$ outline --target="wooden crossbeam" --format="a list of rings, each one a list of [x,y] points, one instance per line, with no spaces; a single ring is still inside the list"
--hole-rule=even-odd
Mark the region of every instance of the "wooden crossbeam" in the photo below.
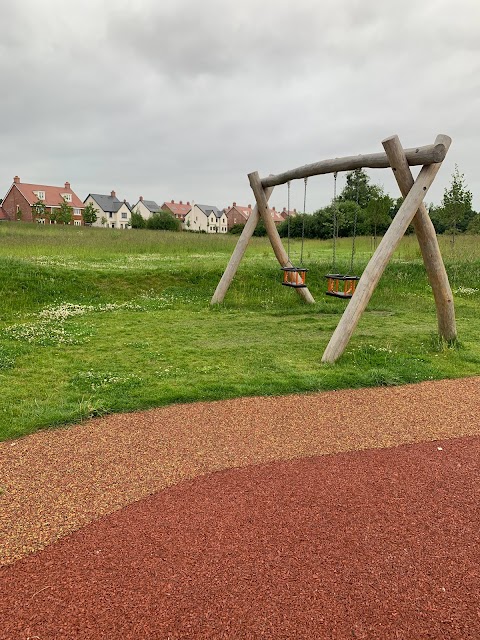
[[[361,168],[390,168],[390,163],[387,154],[380,152],[379,153],[359,155],[325,160],[293,169],[280,174],[269,176],[261,179],[261,183],[264,188],[284,184],[292,180],[324,174],[353,170]],[[427,165],[442,162],[448,150],[442,142],[410,149],[404,151],[409,166]]]

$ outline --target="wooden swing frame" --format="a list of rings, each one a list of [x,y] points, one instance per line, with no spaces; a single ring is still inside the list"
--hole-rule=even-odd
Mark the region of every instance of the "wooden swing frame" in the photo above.
[[[281,268],[294,269],[284,248],[268,207],[268,202],[274,187],[295,179],[362,168],[387,168],[391,167],[404,200],[401,206],[356,285],[355,290],[323,354],[322,361],[333,363],[342,355],[391,257],[410,224],[414,226],[433,293],[436,305],[438,328],[440,336],[449,342],[454,341],[457,335],[453,297],[434,228],[423,201],[441,166],[451,143],[451,138],[445,135],[438,135],[434,144],[410,149],[403,149],[398,136],[394,135],[382,141],[385,152],[325,160],[261,179],[257,171],[247,175],[256,200],[256,205],[249,217],[228,264],[211,300],[211,304],[221,303],[225,296],[246,250],[249,241],[260,219],[264,222],[269,239]],[[296,292],[308,303],[316,302],[306,286],[295,287]],[[409,166],[419,166],[422,167],[415,181]]]

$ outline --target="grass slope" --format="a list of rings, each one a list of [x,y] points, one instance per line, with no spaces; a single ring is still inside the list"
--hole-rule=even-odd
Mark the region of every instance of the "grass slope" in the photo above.
[[[224,304],[212,310],[208,302],[238,238],[159,232],[33,226],[13,223],[0,225],[0,387],[0,439],[14,438],[41,428],[59,425],[110,412],[126,411],[171,403],[249,395],[276,394],[377,385],[387,385],[480,373],[480,322],[479,315],[480,249],[476,236],[459,237],[455,249],[442,237],[445,258],[455,296],[460,342],[457,348],[448,348],[437,339],[434,303],[414,237],[405,238],[382,280],[345,353],[336,365],[321,365],[321,355],[347,303],[324,296],[324,274],[331,269],[331,242],[307,241],[305,251],[310,288],[318,303],[306,307],[292,290],[280,286],[280,271],[266,239],[253,240]],[[357,240],[357,269],[360,273],[372,253],[371,240]],[[348,269],[350,241],[340,241],[338,269]],[[292,259],[296,260],[300,245],[293,243]]]

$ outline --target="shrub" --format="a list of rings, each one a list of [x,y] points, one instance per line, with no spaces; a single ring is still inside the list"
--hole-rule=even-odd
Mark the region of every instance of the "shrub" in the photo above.
[[[179,220],[175,218],[172,214],[166,211],[160,211],[153,214],[146,222],[146,228],[154,230],[161,230],[180,231],[181,227]]]

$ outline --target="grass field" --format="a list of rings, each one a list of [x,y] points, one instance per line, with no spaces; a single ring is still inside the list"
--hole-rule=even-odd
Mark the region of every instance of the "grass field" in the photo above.
[[[0,439],[14,438],[38,429],[69,423],[109,412],[128,411],[171,403],[252,395],[278,394],[375,385],[388,385],[480,373],[480,240],[474,236],[459,236],[454,250],[447,237],[440,240],[455,298],[460,343],[453,349],[437,340],[434,303],[414,236],[405,238],[383,277],[345,353],[336,365],[321,365],[321,355],[347,303],[324,296],[324,275],[331,269],[331,242],[307,241],[304,254],[310,289],[318,303],[306,307],[292,290],[280,286],[280,271],[266,238],[254,238],[224,304],[212,310],[208,302],[238,238],[148,231],[123,231],[9,223],[0,225],[0,385]],[[360,273],[373,251],[369,237],[357,239],[356,271]],[[351,245],[348,239],[340,241],[338,270],[347,270]],[[299,242],[293,242],[292,258],[295,263],[300,249]]]

